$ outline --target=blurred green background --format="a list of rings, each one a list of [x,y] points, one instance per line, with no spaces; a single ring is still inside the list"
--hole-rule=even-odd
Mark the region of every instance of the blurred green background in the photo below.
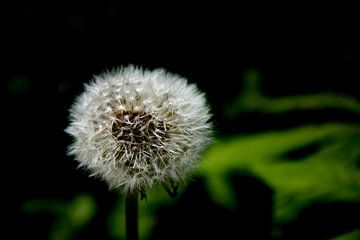
[[[106,1],[97,5],[90,5],[89,13],[99,13],[102,18],[69,15],[53,18],[35,17],[40,9],[30,6],[23,7],[24,18],[12,18],[5,22],[7,36],[4,54],[6,60],[1,85],[1,101],[6,114],[2,119],[4,146],[2,178],[5,192],[3,199],[6,227],[12,239],[124,239],[124,198],[119,194],[108,191],[106,184],[88,177],[87,173],[77,168],[75,161],[66,155],[66,149],[72,139],[63,132],[67,125],[68,110],[74,99],[82,90],[82,84],[106,69],[131,63],[152,69],[161,67],[186,77],[206,93],[214,115],[214,144],[205,152],[202,165],[188,185],[181,186],[177,198],[170,198],[161,187],[149,190],[147,200],[140,202],[139,226],[141,239],[320,239],[353,240],[360,239],[360,108],[358,58],[350,35],[354,30],[344,33],[342,27],[335,29],[322,25],[323,32],[296,29],[294,37],[289,37],[286,43],[265,37],[274,35],[283,38],[278,34],[284,30],[269,28],[272,22],[258,24],[235,15],[243,6],[206,5],[207,12],[197,15],[204,6],[188,2],[168,4],[164,2],[150,3]],[[333,35],[342,35],[344,41],[329,42]],[[212,17],[215,12],[223,12],[221,20]]]

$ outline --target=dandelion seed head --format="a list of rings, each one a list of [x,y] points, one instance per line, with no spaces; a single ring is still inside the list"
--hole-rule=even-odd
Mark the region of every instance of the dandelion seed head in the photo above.
[[[126,194],[136,191],[144,191],[150,188],[155,184],[170,181],[177,183],[183,182],[198,165],[201,154],[211,141],[211,130],[212,126],[209,120],[211,116],[207,106],[204,94],[200,92],[194,84],[189,84],[186,79],[161,69],[151,71],[131,66],[121,68],[95,76],[92,82],[85,86],[85,90],[76,100],[70,111],[70,125],[66,130],[74,139],[69,148],[69,154],[74,155],[80,166],[88,170],[92,176],[98,177],[106,181],[111,189],[118,189]]]

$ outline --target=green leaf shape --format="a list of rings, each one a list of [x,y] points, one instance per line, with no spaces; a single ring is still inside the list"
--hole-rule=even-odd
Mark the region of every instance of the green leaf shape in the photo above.
[[[270,132],[245,136],[236,136],[220,139],[207,151],[200,174],[204,177],[210,196],[213,200],[225,207],[232,208],[236,206],[236,198],[231,184],[226,179],[227,173],[236,171],[250,173],[260,178],[274,190],[274,223],[283,223],[295,219],[301,209],[315,202],[325,202],[341,200],[346,201],[360,202],[360,173],[357,161],[360,156],[360,126],[356,125],[332,123],[334,124],[305,126],[280,132]],[[287,152],[306,146],[315,142],[319,144],[319,148],[315,153],[305,156],[300,160],[293,161],[285,158]]]
[[[244,88],[231,104],[225,107],[225,115],[229,118],[233,118],[242,112],[259,112],[275,114],[280,113],[297,110],[303,111],[304,110],[316,110],[329,108],[342,110],[351,112],[356,114],[360,114],[360,103],[353,97],[330,92],[321,92],[313,94],[281,97],[275,98],[264,96],[260,87],[261,73],[255,69],[250,69],[245,72],[243,77],[244,83]]]

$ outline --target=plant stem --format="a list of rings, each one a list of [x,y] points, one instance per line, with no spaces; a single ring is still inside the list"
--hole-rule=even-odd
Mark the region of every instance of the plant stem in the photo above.
[[[138,193],[134,193],[132,194],[128,194],[126,198],[126,204],[125,202],[126,211],[125,216],[126,214],[126,239],[129,240],[138,240]]]

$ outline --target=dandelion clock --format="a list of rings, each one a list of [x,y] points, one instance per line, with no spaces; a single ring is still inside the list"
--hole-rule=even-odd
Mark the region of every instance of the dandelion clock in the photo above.
[[[127,239],[137,239],[137,225],[136,221],[138,195],[145,196],[146,191],[156,184],[162,184],[169,193],[173,195],[177,185],[186,181],[192,171],[198,167],[202,152],[209,145],[211,132],[210,114],[206,102],[205,97],[194,84],[189,84],[186,79],[161,69],[151,71],[131,66],[121,68],[95,76],[91,83],[85,85],[85,90],[76,100],[70,111],[70,125],[65,131],[73,137],[73,142],[69,149],[69,154],[73,155],[78,162],[80,167],[86,169],[93,176],[106,181],[110,188],[119,191],[126,196]]]

